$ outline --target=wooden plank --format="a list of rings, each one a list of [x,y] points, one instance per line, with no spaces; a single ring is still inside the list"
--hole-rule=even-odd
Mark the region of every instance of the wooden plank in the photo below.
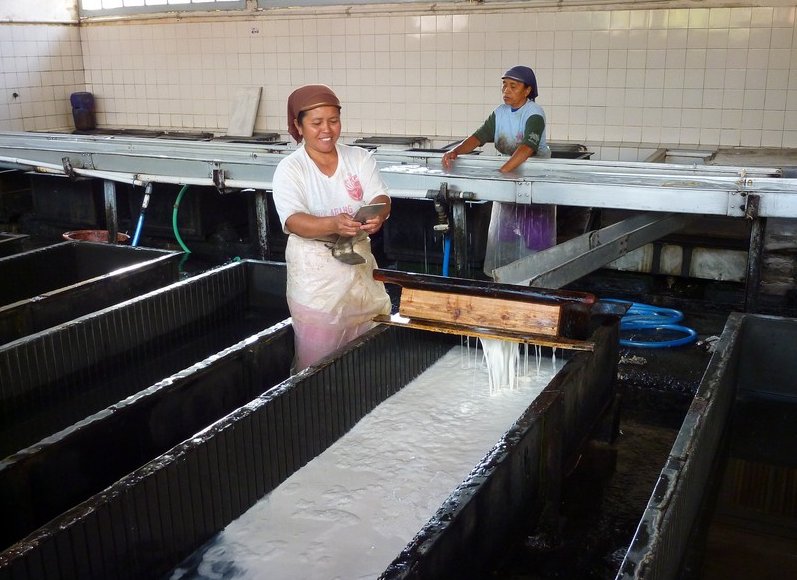
[[[572,339],[559,336],[540,335],[507,331],[500,329],[485,329],[442,322],[425,321],[407,318],[396,313],[390,316],[382,315],[375,317],[374,321],[385,324],[447,334],[480,338],[493,339],[558,348],[563,348],[582,351],[594,351],[595,345],[593,341]]]
[[[485,281],[397,271],[382,269],[376,269],[373,273],[374,279],[387,283],[395,284],[405,288],[410,288],[428,290],[434,290],[447,293],[494,297],[526,302],[561,304],[577,307],[589,307],[597,302],[597,297],[590,293],[562,290],[553,290]]]
[[[565,337],[580,340],[586,339],[589,333],[592,308],[598,304],[597,297],[593,294],[561,290],[550,290],[477,280],[463,279],[378,269],[373,272],[374,279],[402,286],[402,304],[407,303],[404,308],[398,308],[401,314],[412,318],[454,321],[458,324],[481,326],[487,325],[510,330]],[[447,310],[439,305],[424,305],[423,300],[431,301],[437,299],[432,296],[406,298],[419,291],[454,297],[449,300],[460,300],[473,307],[452,306],[446,314],[434,313],[436,309]],[[463,318],[463,310],[480,313],[481,317]],[[479,299],[477,306],[467,302],[468,297]],[[414,309],[409,301],[415,301],[423,306]],[[503,301],[494,303],[482,302],[488,299]],[[523,311],[524,305],[533,305],[529,311]]]
[[[399,312],[402,316],[414,319],[452,323],[460,325],[540,335],[555,336],[559,334],[562,307],[556,304],[535,303],[482,296],[446,293],[410,288],[402,288]]]

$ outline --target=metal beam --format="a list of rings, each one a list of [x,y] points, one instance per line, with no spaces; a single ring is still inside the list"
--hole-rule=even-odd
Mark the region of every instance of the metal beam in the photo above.
[[[503,161],[500,157],[462,156],[451,171],[442,169],[440,153],[388,151],[374,154],[382,175],[393,197],[424,198],[429,189],[438,189],[444,181],[453,193],[469,193],[472,199],[524,204],[534,203],[740,217],[745,215],[749,195],[759,196],[759,217],[797,217],[797,179],[780,177],[780,170],[773,168],[711,166],[557,159],[527,161],[519,173],[508,175],[497,171]],[[290,148],[274,145],[96,136],[80,136],[61,134],[0,133],[0,167],[16,168],[44,173],[79,175],[141,185],[148,182],[200,185],[232,190],[250,188],[258,190],[271,190],[274,169]]]
[[[574,281],[637,248],[684,227],[693,217],[683,214],[671,214],[646,213],[630,217],[623,221],[596,231],[590,232],[497,269],[493,271],[495,281],[526,286],[556,289]]]

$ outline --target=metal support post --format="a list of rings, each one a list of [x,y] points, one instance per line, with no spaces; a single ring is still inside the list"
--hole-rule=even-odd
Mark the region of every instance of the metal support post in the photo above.
[[[254,211],[256,230],[257,250],[259,258],[265,260],[270,258],[270,250],[268,242],[268,205],[267,196],[265,190],[255,190],[254,195]]]
[[[745,312],[752,313],[757,312],[760,280],[760,275],[766,228],[766,218],[759,216],[760,196],[749,194],[745,210],[745,216],[752,221],[748,254],[745,291]]]
[[[452,199],[451,202],[453,227],[452,238],[452,247],[455,261],[454,276],[461,278],[465,278],[469,277],[468,235],[466,213],[466,205],[464,199]]]
[[[117,202],[115,182],[107,179],[104,182],[104,200],[106,227],[108,231],[108,242],[112,244],[117,244],[118,228],[118,221]]]

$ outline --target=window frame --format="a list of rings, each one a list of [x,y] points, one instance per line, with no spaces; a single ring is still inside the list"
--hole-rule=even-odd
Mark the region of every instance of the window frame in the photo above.
[[[180,12],[198,12],[244,10],[247,4],[247,0],[218,1],[214,0],[202,0],[204,1],[185,4],[147,6],[134,6],[114,8],[105,8],[94,10],[83,9],[81,1],[78,2],[78,16],[84,18],[115,16],[123,16],[161,14]]]

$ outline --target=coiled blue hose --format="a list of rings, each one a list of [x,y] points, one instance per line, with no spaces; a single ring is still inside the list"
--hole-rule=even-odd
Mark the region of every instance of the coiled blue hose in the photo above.
[[[619,342],[621,346],[644,348],[666,348],[686,345],[696,340],[697,334],[695,330],[679,324],[683,319],[683,313],[677,310],[639,303],[630,302],[631,306],[620,321],[620,331],[645,330],[649,331],[664,330],[675,332],[684,335],[674,339],[645,341],[633,339],[621,338]],[[628,304],[629,301],[617,299],[603,299],[601,301]]]

